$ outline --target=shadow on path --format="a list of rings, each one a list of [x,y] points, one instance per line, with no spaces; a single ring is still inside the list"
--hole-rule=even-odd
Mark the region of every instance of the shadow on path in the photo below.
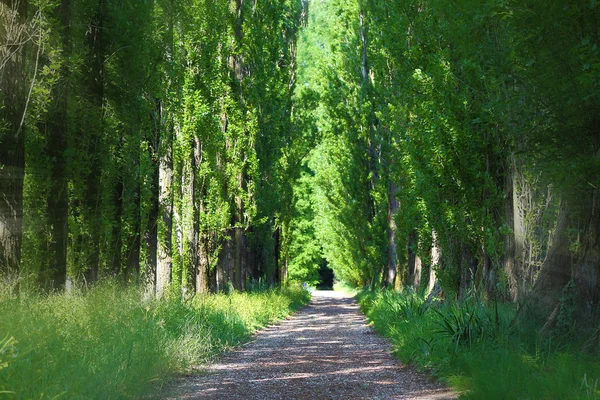
[[[178,389],[174,398],[183,399],[453,399],[456,395],[412,368],[400,365],[391,355],[388,343],[372,331],[368,326],[354,299],[340,292],[316,291],[310,304],[291,318],[276,326],[262,330],[255,337],[255,341],[233,352],[226,354],[216,363],[207,367],[205,374],[189,378]]]

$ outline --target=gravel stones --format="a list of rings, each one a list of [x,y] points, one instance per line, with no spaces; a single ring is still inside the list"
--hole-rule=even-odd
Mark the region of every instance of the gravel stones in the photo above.
[[[389,343],[371,330],[353,298],[340,292],[326,291],[314,291],[311,303],[293,316],[279,324],[257,332],[253,341],[235,351],[225,354],[215,363],[206,367],[201,375],[190,377],[177,386],[173,399],[263,399],[267,400],[312,399],[455,399],[456,395],[424,374],[417,371],[412,367],[402,365],[391,355]]]

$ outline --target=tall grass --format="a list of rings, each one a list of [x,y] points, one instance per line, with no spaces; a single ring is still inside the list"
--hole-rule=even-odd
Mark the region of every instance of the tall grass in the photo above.
[[[106,283],[85,292],[44,296],[22,294],[18,297],[10,295],[7,290],[0,298],[0,398],[31,399],[104,399],[135,398],[158,388],[175,373],[186,371],[192,366],[206,361],[216,353],[243,342],[256,329],[284,317],[307,302],[309,295],[300,288],[276,289],[252,293],[236,293],[225,295],[198,296],[185,304],[175,297],[161,301],[145,300],[139,291]]]
[[[474,297],[462,302],[429,303],[420,295],[409,292],[404,293],[387,291],[364,291],[359,294],[359,303],[376,330],[391,339],[395,353],[400,359],[431,371],[439,378],[461,393],[461,398],[468,399],[600,399],[600,360],[598,346],[590,348],[588,338],[561,338],[538,335],[536,327],[511,323],[515,314],[514,306],[505,304],[486,304]]]

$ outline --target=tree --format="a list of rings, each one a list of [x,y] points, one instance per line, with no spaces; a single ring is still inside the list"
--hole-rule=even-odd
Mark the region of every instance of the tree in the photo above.
[[[0,4],[0,18],[2,22],[0,30],[0,39],[4,45],[1,50],[0,85],[0,161],[1,165],[0,174],[0,234],[0,269],[3,274],[18,274],[21,256],[23,212],[23,187],[25,160],[24,148],[25,140],[25,121],[27,105],[31,93],[27,89],[36,82],[27,85],[28,78],[26,66],[28,34],[27,17],[28,3],[24,0],[13,0]]]

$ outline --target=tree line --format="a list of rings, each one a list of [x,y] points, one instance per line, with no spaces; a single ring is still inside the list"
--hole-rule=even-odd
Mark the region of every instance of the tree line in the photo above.
[[[296,211],[291,234],[310,246],[291,249],[295,274],[308,277],[324,259],[334,270],[337,278],[358,285],[409,287],[437,296],[465,298],[473,295],[514,302],[521,309],[531,310],[550,326],[560,319],[597,321],[600,300],[599,181],[600,163],[600,95],[599,4],[587,1],[477,1],[415,0],[395,2],[329,0],[311,2],[308,26],[300,35],[298,99],[318,99],[302,103],[311,122],[305,129],[319,138],[302,162],[303,170],[294,188]]]
[[[0,272],[24,286],[61,291],[67,284],[90,284],[105,276],[118,276],[127,283],[142,282],[160,295],[169,287],[189,293],[243,288],[254,278],[276,283],[282,276],[280,256],[283,231],[289,219],[285,206],[289,183],[287,178],[297,169],[293,145],[294,125],[292,95],[295,84],[296,36],[307,7],[302,1],[263,2],[246,0],[217,1],[207,0],[3,0],[0,4]]]
[[[558,319],[595,316],[600,297],[600,223],[598,197],[600,162],[600,59],[597,2],[408,0],[403,2],[286,0],[282,2],[186,0],[93,0],[6,0],[1,2],[0,127],[0,266],[4,273],[51,290],[63,288],[67,281],[93,282],[102,276],[120,276],[127,282],[142,280],[160,294],[167,286],[194,291],[243,289],[250,279],[318,281],[317,270],[330,265],[337,278],[357,286],[411,287],[433,295],[464,298],[474,294],[515,303],[521,308],[533,310],[551,325]]]

